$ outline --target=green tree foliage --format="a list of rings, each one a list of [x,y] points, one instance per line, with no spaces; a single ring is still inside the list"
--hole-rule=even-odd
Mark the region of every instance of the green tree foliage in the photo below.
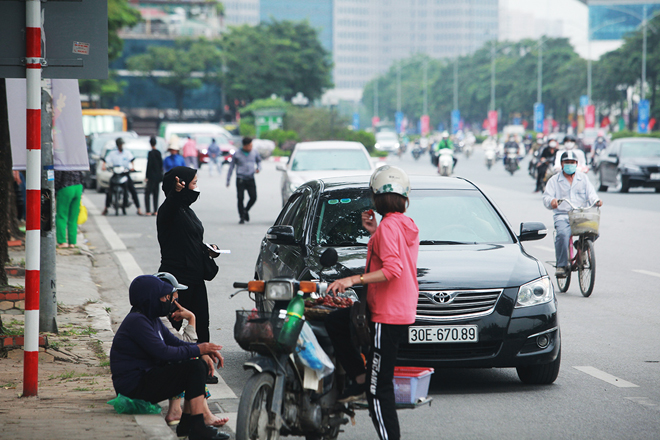
[[[139,71],[146,75],[153,75],[157,72],[166,72],[156,77],[157,83],[164,88],[170,90],[174,95],[179,114],[183,115],[183,100],[187,90],[202,88],[203,83],[217,83],[221,65],[221,52],[218,43],[201,38],[196,40],[184,39],[177,41],[175,47],[155,46],[149,47],[147,53],[133,56],[126,61],[129,69]]]
[[[263,99],[275,94],[288,101],[299,91],[312,100],[320,97],[324,90],[332,86],[331,75],[332,65],[330,55],[321,45],[317,31],[306,22],[275,21],[254,26],[245,25],[233,28],[224,36],[222,45],[224,50],[227,71],[224,83],[229,104],[237,100],[242,103],[248,103],[256,99]]]
[[[140,12],[129,4],[128,0],[108,0],[108,57],[110,61],[120,57],[123,46],[123,41],[118,35],[118,31],[125,27],[133,27],[141,21],[141,17]]]
[[[537,91],[538,40],[523,40],[515,43],[496,43],[496,106],[500,113],[500,119],[504,124],[519,112],[523,118],[531,119]],[[429,59],[420,54],[401,61],[402,112],[415,121],[423,114],[423,77],[424,63],[428,63],[428,109],[432,124],[442,122],[448,127],[453,103],[454,73],[454,60]],[[567,39],[545,39],[543,45],[543,101],[546,107],[546,113],[552,113],[556,119],[566,119],[569,104],[579,102],[579,96],[586,93],[587,73],[586,62],[576,54]],[[458,105],[463,119],[478,124],[485,119],[490,106],[491,78],[491,47],[489,43],[471,55],[458,58]],[[394,115],[396,109],[397,83],[397,65],[395,64],[385,74],[378,78],[380,115]],[[363,101],[369,109],[373,100],[375,79],[364,86]]]

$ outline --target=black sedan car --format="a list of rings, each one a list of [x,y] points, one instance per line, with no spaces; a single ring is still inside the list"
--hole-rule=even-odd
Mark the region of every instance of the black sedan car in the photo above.
[[[660,139],[639,137],[637,138],[623,138],[613,141],[607,149],[599,155],[597,168],[599,183],[599,191],[606,191],[611,186],[617,191],[624,193],[628,192],[631,187],[654,187],[656,192],[660,192]]]
[[[407,213],[419,227],[420,248],[418,259],[419,296],[416,322],[409,327],[408,340],[400,346],[398,364],[441,367],[515,367],[521,380],[526,383],[545,384],[555,382],[560,366],[560,334],[557,313],[557,304],[552,284],[542,264],[526,252],[520,242],[543,238],[548,232],[542,223],[522,223],[519,235],[514,232],[504,217],[482,191],[469,181],[457,178],[411,176],[410,206]],[[369,233],[361,226],[361,212],[372,208],[368,175],[310,181],[302,185],[293,194],[262,242],[255,270],[257,279],[269,279],[280,276],[304,280],[321,279],[328,281],[364,272]],[[333,267],[323,268],[318,260],[327,247],[335,247],[339,260]]]

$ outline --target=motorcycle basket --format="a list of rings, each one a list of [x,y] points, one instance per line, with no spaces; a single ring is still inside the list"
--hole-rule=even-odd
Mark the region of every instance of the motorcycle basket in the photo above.
[[[249,351],[267,355],[275,353],[289,353],[293,351],[294,346],[288,347],[278,343],[278,337],[284,323],[284,319],[280,317],[280,312],[277,310],[271,312],[240,310],[236,310],[236,320],[234,328],[234,337],[236,341],[242,349]],[[300,325],[299,332],[302,327],[303,321],[299,320]]]
[[[576,209],[569,211],[568,215],[572,235],[591,234],[597,235],[599,233],[600,211],[598,208],[590,208],[586,209]]]

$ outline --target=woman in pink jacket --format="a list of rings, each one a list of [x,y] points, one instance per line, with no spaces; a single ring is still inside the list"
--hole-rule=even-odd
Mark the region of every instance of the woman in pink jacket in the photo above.
[[[335,355],[353,381],[340,400],[345,402],[359,399],[366,390],[372,420],[381,439],[397,440],[401,437],[396,411],[393,378],[399,343],[406,337],[408,325],[414,324],[419,291],[417,280],[417,259],[419,247],[418,229],[413,220],[404,215],[409,199],[410,185],[408,177],[404,171],[396,167],[384,166],[374,172],[370,181],[376,211],[383,216],[379,226],[372,210],[362,213],[362,223],[372,236],[369,240],[365,273],[337,280],[327,288],[332,292],[342,292],[347,288],[357,284],[367,285],[367,303],[371,315],[370,326],[372,342],[365,365],[357,348],[351,344],[350,327],[350,315],[348,309],[340,310],[330,315],[326,321],[326,327],[335,348]]]

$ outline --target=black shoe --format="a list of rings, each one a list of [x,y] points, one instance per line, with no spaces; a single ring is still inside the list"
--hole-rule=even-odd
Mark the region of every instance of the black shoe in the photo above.
[[[179,423],[176,427],[176,433],[178,437],[184,437],[188,436],[190,429],[190,423],[191,415],[189,414],[183,413],[181,416]]]
[[[230,438],[229,434],[219,431],[213,427],[205,426],[204,421],[203,414],[197,414],[199,415],[189,416],[190,423],[189,427],[188,438],[190,440],[226,440]],[[177,435],[182,436],[178,428],[177,429]],[[181,419],[183,422],[183,414]]]
[[[249,213],[246,211],[244,215],[244,220],[247,222],[251,221],[250,220]]]
[[[244,224],[245,222],[245,221],[242,217],[239,222],[239,224]]]
[[[360,384],[353,382],[345,388],[344,391],[338,400],[338,402],[342,403],[346,403],[361,400],[365,400],[365,393],[367,389],[366,383]]]
[[[219,380],[217,376],[212,375],[208,375],[206,379],[206,384],[218,384]]]

